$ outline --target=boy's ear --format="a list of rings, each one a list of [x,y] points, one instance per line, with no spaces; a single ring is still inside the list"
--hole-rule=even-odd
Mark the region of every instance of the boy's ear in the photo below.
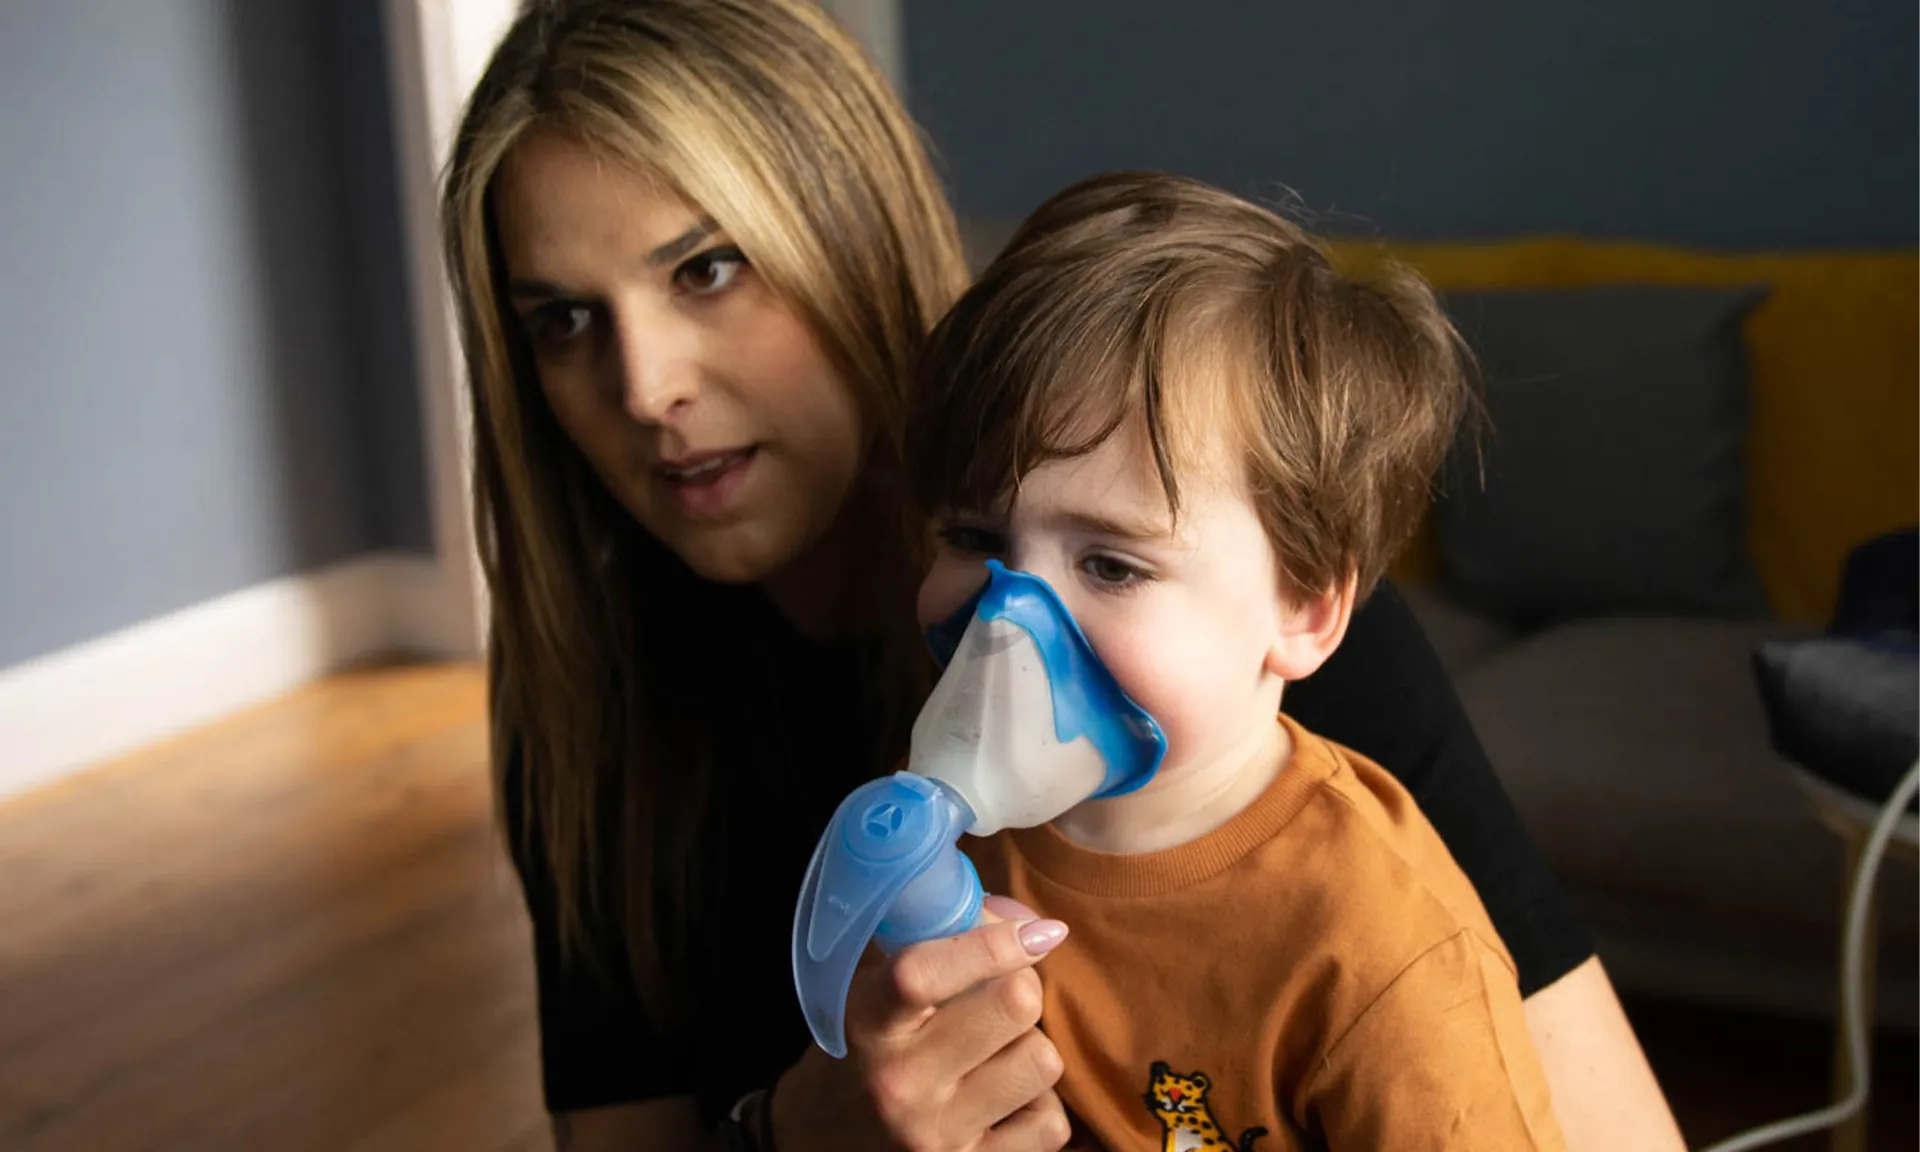
[[[1339,646],[1349,625],[1356,597],[1357,577],[1349,574],[1341,583],[1319,594],[1283,603],[1279,628],[1267,656],[1266,669],[1284,681],[1301,680],[1312,674]]]

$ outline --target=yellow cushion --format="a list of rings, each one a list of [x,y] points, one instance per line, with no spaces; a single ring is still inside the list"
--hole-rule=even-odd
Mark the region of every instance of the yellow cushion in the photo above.
[[[1723,286],[1764,282],[1772,291],[1746,324],[1751,373],[1748,498],[1749,547],[1772,606],[1785,619],[1823,624],[1834,607],[1842,564],[1849,550],[1867,537],[1920,522],[1920,255],[1912,251],[1721,254],[1634,243],[1543,238],[1486,244],[1336,244],[1337,256],[1359,264],[1382,251],[1419,269],[1438,289],[1545,288],[1628,283]],[[1419,582],[1437,577],[1440,562],[1431,531],[1424,530],[1393,568],[1395,578]]]

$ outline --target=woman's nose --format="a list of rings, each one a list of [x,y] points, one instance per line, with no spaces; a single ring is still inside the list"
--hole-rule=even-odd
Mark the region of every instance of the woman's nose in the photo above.
[[[649,424],[667,423],[688,407],[701,390],[697,338],[685,325],[669,321],[650,324],[634,322],[621,325],[618,363],[622,404],[634,420]]]

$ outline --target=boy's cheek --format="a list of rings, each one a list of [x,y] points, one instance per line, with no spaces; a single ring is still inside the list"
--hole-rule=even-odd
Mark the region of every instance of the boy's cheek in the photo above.
[[[1185,711],[1178,675],[1185,663],[1180,660],[1177,643],[1154,645],[1134,636],[1119,638],[1089,635],[1090,643],[1126,694],[1165,727]]]
[[[1162,633],[1160,643],[1112,645],[1101,657],[1129,697],[1153,716],[1167,738],[1169,761],[1178,763],[1218,740],[1225,718],[1232,713],[1238,686],[1226,675],[1219,646],[1197,643],[1193,634]]]

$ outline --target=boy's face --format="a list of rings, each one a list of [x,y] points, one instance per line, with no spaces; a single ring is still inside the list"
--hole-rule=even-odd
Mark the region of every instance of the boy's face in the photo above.
[[[1211,764],[1222,771],[1270,746],[1283,679],[1306,674],[1288,661],[1301,616],[1284,602],[1274,554],[1236,468],[1186,469],[1181,475],[1181,515],[1175,525],[1141,430],[1123,427],[1089,455],[1046,463],[1026,476],[1007,515],[961,511],[942,521],[936,558],[917,598],[922,628],[951,617],[986,580],[986,558],[1041,577],[1053,587],[1124,691],[1158,720],[1168,740],[1167,756],[1149,791]]]

